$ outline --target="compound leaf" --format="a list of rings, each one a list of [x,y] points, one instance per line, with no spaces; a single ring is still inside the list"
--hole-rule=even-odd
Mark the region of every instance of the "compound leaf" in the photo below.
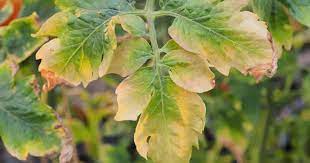
[[[9,67],[3,64],[0,68],[0,135],[8,151],[14,156],[20,159],[25,160],[29,154],[36,156],[41,156],[53,153],[59,150],[61,143],[60,135],[62,135],[62,131],[55,126],[59,126],[57,119],[50,107],[40,101],[33,89],[32,83],[34,79],[32,78],[14,79],[12,76],[12,72]]]
[[[18,63],[26,59],[27,58],[46,41],[46,38],[34,38],[30,35],[35,32],[39,29],[39,25],[37,21],[36,20],[37,16],[36,14],[32,14],[31,16],[18,19],[17,19],[13,21],[7,26],[1,28],[0,31],[0,62],[7,58],[15,60]]]
[[[172,25],[169,29],[170,36],[182,47],[188,51],[202,55],[212,65],[219,71],[225,75],[228,75],[231,68],[233,67],[245,74],[252,74],[257,80],[261,79],[264,75],[271,76],[275,72],[277,61],[277,56],[272,41],[271,37],[264,22],[258,21],[258,17],[253,13],[246,11],[239,11],[248,4],[248,0],[233,1],[235,0],[226,0],[214,1],[208,0],[204,1],[198,0],[188,1],[184,1],[162,0],[162,8],[167,11],[170,15],[176,17]]]

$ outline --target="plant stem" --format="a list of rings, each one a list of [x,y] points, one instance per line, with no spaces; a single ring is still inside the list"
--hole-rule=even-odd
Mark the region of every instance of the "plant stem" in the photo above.
[[[153,14],[154,10],[155,0],[147,0],[145,8],[146,12],[147,23],[149,27],[149,35],[152,47],[154,53],[155,65],[158,65],[158,63],[160,59],[160,52],[157,40],[157,36],[156,32],[155,23],[154,25],[155,18]]]
[[[146,7],[145,6],[146,13],[147,23],[149,27],[149,35],[153,51],[154,55],[154,67],[156,74],[156,75],[158,78],[161,91],[162,93],[163,85],[161,77],[161,69],[160,58],[161,60],[160,50],[158,45],[157,38],[156,30],[154,22],[155,22],[156,15],[154,15],[154,12],[155,0],[147,0]],[[161,98],[163,98],[163,96],[161,93]]]

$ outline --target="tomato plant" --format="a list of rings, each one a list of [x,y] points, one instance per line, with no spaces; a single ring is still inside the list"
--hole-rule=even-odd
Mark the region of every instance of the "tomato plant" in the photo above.
[[[124,147],[131,143],[124,140],[115,149],[100,141],[106,135],[99,131],[101,119],[115,114],[95,105],[87,105],[88,111],[77,111],[77,116],[86,121],[88,126],[73,118],[68,107],[68,93],[81,85],[87,87],[95,81],[104,79],[104,84],[115,88],[117,108],[115,121],[137,121],[133,139],[137,151],[144,159],[159,163],[168,163],[190,162],[193,148],[199,146],[200,136],[204,134],[205,124],[209,125],[208,113],[222,120],[215,120],[211,126],[217,129],[214,133],[217,138],[214,149],[206,160],[210,162],[216,162],[216,153],[224,147],[228,149],[238,162],[244,162],[247,147],[253,145],[252,160],[262,161],[260,154],[264,155],[264,148],[249,143],[251,139],[245,136],[250,132],[257,121],[269,122],[273,112],[262,110],[258,118],[241,109],[254,103],[268,108],[284,99],[293,98],[289,92],[293,81],[292,75],[284,79],[286,84],[283,89],[267,85],[263,88],[254,88],[253,84],[261,81],[266,82],[265,76],[270,77],[274,76],[278,67],[278,62],[283,55],[307,41],[308,35],[298,38],[296,33],[303,33],[310,25],[310,16],[307,12],[310,7],[310,0],[148,0],[144,1],[122,0],[54,0],[55,5],[50,1],[26,1],[4,1],[0,3],[2,25],[0,32],[0,77],[0,135],[5,146],[12,155],[23,160],[27,158],[28,154],[35,156],[43,156],[61,152],[59,162],[78,161],[73,144],[84,141],[92,158],[101,162],[118,162],[105,157],[119,150],[123,152],[124,162],[129,157]],[[260,136],[268,131],[268,127],[262,126],[255,131]],[[265,88],[284,92],[280,97]],[[48,105],[61,106],[56,103],[64,104],[54,112]],[[266,140],[263,135],[259,140],[260,145],[265,147]],[[237,110],[227,112],[222,109],[232,107]],[[219,105],[217,101],[225,99],[227,103]],[[228,124],[234,118],[241,121]],[[121,133],[130,134],[132,130],[122,131]],[[253,89],[253,94],[245,93]],[[247,75],[251,76],[255,80],[248,79]],[[61,93],[56,96],[58,87]],[[15,19],[19,13],[22,18]],[[294,70],[286,69],[288,74]],[[48,10],[41,10],[44,5]],[[92,101],[89,97],[84,101]],[[24,74],[35,76],[31,78]],[[106,86],[96,86],[101,89]],[[67,87],[73,89],[68,92]],[[260,101],[260,97],[267,101]]]

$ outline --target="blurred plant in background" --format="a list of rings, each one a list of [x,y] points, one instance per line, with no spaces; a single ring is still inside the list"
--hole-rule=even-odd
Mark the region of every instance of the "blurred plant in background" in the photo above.
[[[271,79],[266,79],[259,83],[248,77],[244,76],[234,70],[229,78],[218,75],[216,89],[200,95],[203,99],[207,107],[207,121],[204,133],[200,138],[200,148],[193,151],[191,163],[225,163],[235,162],[266,163],[270,162],[283,163],[306,163],[310,161],[310,29],[294,21],[288,20],[284,23],[294,24],[290,28],[292,43],[292,50],[284,50],[281,58],[277,74]],[[115,122],[114,117],[117,110],[117,105],[114,90],[122,78],[115,75],[110,75],[93,83],[86,89],[81,87],[73,88],[69,86],[61,86],[50,92],[42,94],[42,98],[60,114],[65,124],[72,133],[76,156],[81,162],[89,163],[93,162],[114,163],[140,163],[147,162],[137,154],[133,140],[133,134],[136,126],[136,122]],[[14,20],[17,16],[24,17],[36,12],[38,16],[35,20],[40,24],[57,11],[52,0],[25,0],[20,8],[13,4],[19,2],[13,0],[6,4],[0,1],[0,21],[5,22],[1,28],[0,53],[0,61],[5,59],[7,52],[5,45],[6,39],[11,40],[15,46],[24,46],[16,43],[22,38],[2,34],[5,28],[18,31],[18,27],[7,27],[8,22]],[[39,84],[43,86],[43,81],[38,71],[38,63],[32,55],[38,47],[42,45],[45,40],[34,40],[30,37],[26,37],[21,40],[33,41],[33,45],[28,45],[21,53],[26,56],[21,61],[20,71],[16,75],[23,76],[35,74]],[[158,35],[167,36],[166,28],[172,23],[169,18],[159,19]],[[0,163],[19,162],[7,154],[2,144],[0,150]],[[49,158],[40,158],[30,157],[27,162],[57,162],[57,159]],[[278,37],[278,43],[287,46],[285,38]],[[33,30],[23,32],[29,36],[37,30],[37,26]],[[169,38],[161,37],[160,44],[166,42]],[[144,6],[143,1],[138,0],[136,6]],[[25,29],[25,25],[20,28]]]

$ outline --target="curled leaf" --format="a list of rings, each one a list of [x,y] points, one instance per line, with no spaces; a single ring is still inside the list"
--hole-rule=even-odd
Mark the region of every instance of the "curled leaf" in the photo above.
[[[170,72],[170,76],[175,83],[181,87],[189,91],[193,92],[202,93],[210,90],[214,88],[215,84],[215,79],[214,81],[215,76],[209,68],[207,62],[206,62],[196,54],[191,53],[183,50],[175,50],[170,52],[165,56],[163,60],[164,64],[168,66],[170,69],[169,74]]]
[[[118,16],[114,16],[112,21],[116,24],[120,24],[124,30],[128,32],[130,34],[134,36],[145,36],[147,33],[146,26],[144,21],[141,17],[133,15],[116,15]]]
[[[57,85],[62,84],[68,84],[67,82],[62,79],[59,78],[52,72],[47,71],[43,69],[42,71],[41,69],[41,73],[42,77],[46,80],[46,82],[43,86],[43,91],[46,92],[47,92],[55,88]]]

